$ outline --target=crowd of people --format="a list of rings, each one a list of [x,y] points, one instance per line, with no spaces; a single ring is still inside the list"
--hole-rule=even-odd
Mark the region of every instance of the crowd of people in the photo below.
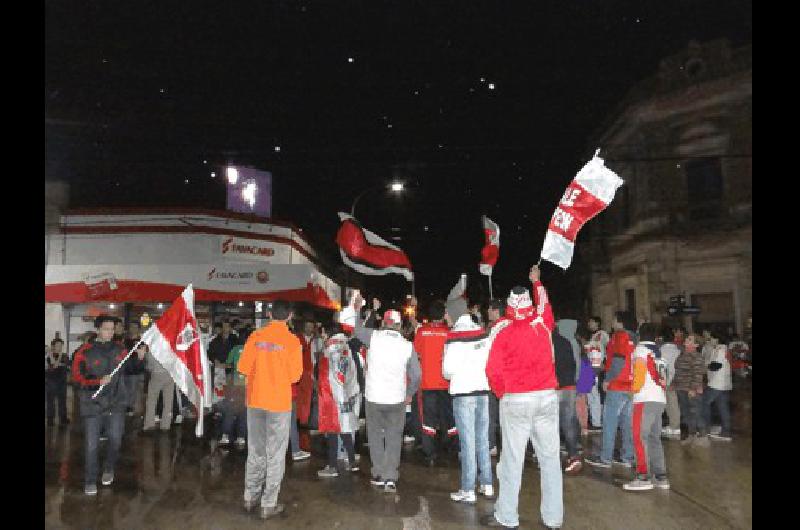
[[[436,466],[449,454],[458,454],[461,473],[459,488],[450,495],[453,502],[475,504],[479,495],[495,500],[493,513],[481,519],[486,526],[512,528],[519,526],[518,501],[525,460],[535,460],[540,472],[542,522],[548,528],[560,528],[564,518],[563,475],[581,474],[584,464],[605,469],[615,464],[631,468],[634,477],[622,487],[629,492],[671,487],[661,439],[680,438],[682,446],[704,448],[715,442],[732,441],[730,402],[733,374],[748,375],[751,364],[749,343],[705,329],[702,334],[636,322],[629,312],[616,312],[607,333],[599,317],[591,317],[584,323],[555,315],[536,266],[529,271],[530,288],[515,286],[505,300],[491,300],[485,306],[467,301],[464,282],[459,282],[444,299],[432,302],[419,323],[413,298],[411,311],[384,310],[378,298],[368,302],[357,293],[349,305],[328,322],[296,318],[289,302],[273,301],[268,323],[257,329],[244,322],[223,319],[202,337],[214,375],[213,408],[193,411],[169,374],[140,342],[141,328],[133,322],[125,333],[122,322],[108,315],[96,318],[96,329],[70,357],[64,353],[64,341],[57,336],[46,350],[46,409],[48,426],[53,426],[57,407],[60,424],[67,424],[66,389],[70,373],[78,394],[85,437],[85,494],[96,495],[98,472],[103,486],[112,484],[127,415],[143,417],[141,432],[146,435],[202,413],[219,416],[218,444],[247,450],[243,504],[248,512],[258,507],[262,518],[271,518],[285,511],[278,499],[287,457],[297,462],[311,458],[313,436],[321,435],[325,445],[325,464],[317,473],[322,480],[360,471],[360,450],[368,447],[370,484],[390,494],[398,490],[403,443],[416,443],[427,466]],[[600,452],[590,455],[582,454],[592,434],[601,434]],[[105,460],[101,468],[98,455],[101,439],[107,439]],[[133,347],[134,351],[114,377],[111,373]],[[713,410],[722,422],[718,431],[712,427]],[[96,400],[91,397],[102,384],[106,386]],[[491,459],[500,457],[494,471]]]

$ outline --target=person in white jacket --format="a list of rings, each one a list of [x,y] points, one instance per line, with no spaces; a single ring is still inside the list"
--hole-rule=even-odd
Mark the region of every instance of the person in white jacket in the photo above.
[[[480,494],[493,498],[492,471],[488,435],[489,413],[489,386],[485,371],[491,343],[487,334],[480,325],[475,322],[470,314],[460,316],[448,334],[443,355],[442,376],[450,381],[449,392],[453,397],[453,410],[460,443],[461,485],[460,490],[451,494],[452,501],[476,504],[476,467],[480,472],[478,480]]]
[[[732,359],[727,345],[711,332],[710,337],[704,348],[704,358],[707,354],[706,362],[708,383],[703,394],[703,412],[701,416],[700,432],[705,434],[711,426],[711,406],[716,402],[721,422],[721,430],[719,434],[708,434],[709,439],[720,441],[732,441],[730,405],[730,396],[732,388],[732,371],[731,367]]]
[[[402,317],[398,311],[390,309],[384,313],[380,330],[365,328],[360,318],[355,319],[354,336],[368,348],[366,363],[365,386],[367,434],[369,441],[370,459],[372,463],[372,478],[370,482],[373,486],[382,487],[385,493],[396,493],[403,437],[405,410],[419,386],[421,371],[418,357],[413,350],[413,345],[401,335]],[[357,294],[352,303],[357,315],[365,301]]]

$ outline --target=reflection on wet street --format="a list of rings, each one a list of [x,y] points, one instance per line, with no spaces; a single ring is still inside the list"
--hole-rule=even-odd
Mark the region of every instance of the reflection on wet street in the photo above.
[[[278,528],[401,529],[405,530],[479,528],[479,516],[492,511],[492,501],[480,497],[475,507],[451,502],[449,493],[458,489],[460,472],[455,455],[432,468],[426,467],[420,454],[408,445],[404,450],[397,495],[385,494],[369,487],[369,452],[364,448],[360,473],[322,480],[315,473],[324,466],[322,441],[315,437],[314,458],[301,462],[288,462],[280,497],[287,509],[284,517],[264,522],[241,509],[246,451],[219,449],[210,433],[203,440],[194,437],[194,423],[173,426],[171,431],[144,437],[140,434],[141,419],[129,418],[114,484],[100,487],[96,498],[83,495],[83,438],[80,420],[75,421],[67,428],[48,428],[45,435],[45,519],[47,528],[104,529],[217,529]],[[586,465],[579,477],[564,477],[565,529],[744,528],[752,527],[752,496],[751,390],[741,389],[733,391],[734,442],[713,442],[708,449],[681,446],[678,440],[664,440],[671,491],[625,492],[619,482],[630,478],[630,471],[619,467],[598,472]],[[539,479],[535,464],[527,461],[520,498],[521,528],[539,528]],[[594,435],[588,443],[598,445],[601,437]]]

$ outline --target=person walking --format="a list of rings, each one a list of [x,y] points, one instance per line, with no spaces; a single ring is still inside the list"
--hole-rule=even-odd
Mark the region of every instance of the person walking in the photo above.
[[[125,416],[129,402],[130,387],[127,378],[132,375],[140,374],[144,369],[145,350],[141,349],[129,357],[121,344],[113,340],[117,318],[107,315],[100,315],[94,320],[98,335],[94,342],[87,343],[76,352],[72,368],[73,381],[78,385],[81,415],[84,425],[85,462],[84,475],[84,494],[89,495],[97,495],[98,452],[101,432],[108,436],[106,458],[101,479],[102,485],[111,485],[115,477],[115,466],[118,458],[125,425]],[[124,363],[113,376],[111,375],[120,363]],[[96,398],[92,396],[100,389]]]

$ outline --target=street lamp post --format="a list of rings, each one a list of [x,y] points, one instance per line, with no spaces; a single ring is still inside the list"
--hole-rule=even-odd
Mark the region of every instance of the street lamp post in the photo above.
[[[376,189],[384,188],[384,184],[369,187],[364,190],[354,199],[351,209],[351,216],[355,217],[355,208],[359,200],[367,193]],[[389,189],[397,193],[401,193],[403,191],[404,187],[403,183],[397,182],[393,182],[389,186],[385,186]]]

